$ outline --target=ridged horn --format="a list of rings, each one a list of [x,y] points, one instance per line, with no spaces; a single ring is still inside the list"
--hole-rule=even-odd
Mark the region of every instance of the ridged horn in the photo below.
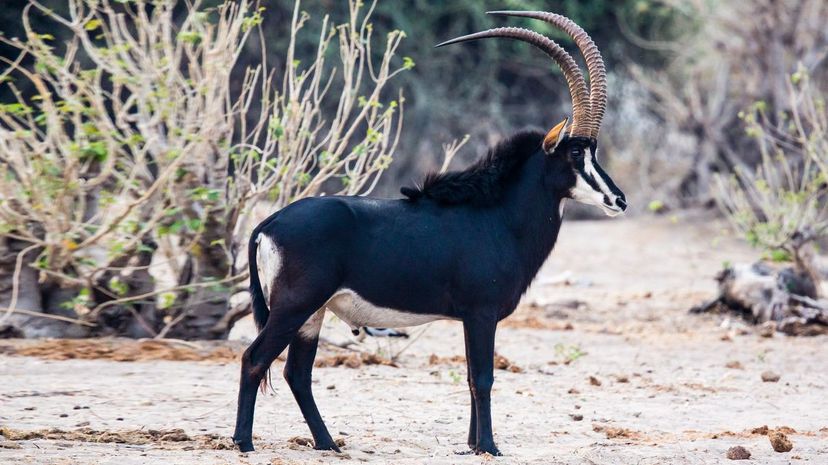
[[[607,86],[605,66],[599,50],[592,39],[583,29],[570,19],[564,16],[554,13],[535,11],[492,11],[487,14],[506,16],[525,17],[544,21],[567,33],[574,41],[580,50],[585,60],[589,76],[589,93],[592,111],[591,116],[592,125],[591,136],[597,138],[606,108],[607,98]]]
[[[570,132],[571,136],[590,137],[592,128],[589,92],[580,69],[574,59],[560,46],[552,40],[533,31],[522,28],[510,27],[501,27],[463,36],[438,44],[437,47],[468,41],[497,37],[513,39],[529,43],[540,49],[550,56],[561,69],[567,82],[572,101],[573,111],[573,117],[572,128]]]

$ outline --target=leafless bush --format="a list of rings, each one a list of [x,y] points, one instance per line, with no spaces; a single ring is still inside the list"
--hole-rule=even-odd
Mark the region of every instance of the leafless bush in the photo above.
[[[805,70],[801,70],[793,75],[788,87],[790,112],[777,115],[778,123],[771,122],[766,103],[760,101],[742,115],[749,135],[755,139],[762,161],[755,170],[740,168],[733,176],[717,175],[717,200],[734,228],[750,242],[780,260],[792,260],[801,269],[809,270],[808,260],[802,253],[804,246],[828,234],[828,116],[824,95],[816,88]]]
[[[127,314],[140,334],[163,335],[179,324],[182,336],[205,335],[225,312],[230,285],[244,278],[232,265],[249,227],[253,202],[267,199],[277,208],[300,197],[319,194],[328,180],[340,180],[330,191],[353,194],[369,192],[392,159],[402,121],[402,97],[383,102],[385,85],[400,71],[414,66],[409,59],[396,66],[391,63],[404,33],[390,32],[378,62],[372,55],[371,10],[355,0],[350,2],[350,20],[335,27],[325,17],[316,55],[305,61],[295,53],[295,38],[308,18],[295,6],[281,88],[274,89],[276,74],[262,65],[236,71],[235,64],[245,43],[257,31],[265,10],[246,0],[204,9],[198,0],[175,12],[176,2],[122,2],[69,0],[69,15],[63,18],[34,0],[24,11],[25,40],[0,37],[1,41],[21,52],[16,60],[1,58],[9,67],[0,77],[13,89],[17,100],[0,106],[0,229],[6,257],[15,270],[0,277],[0,294],[7,310],[4,319],[15,312],[19,294],[42,295],[54,288],[64,289],[60,295],[28,300],[30,315],[56,311],[42,306],[42,301],[57,301],[65,316],[99,324]],[[67,44],[54,44],[52,34],[31,29],[29,18],[35,10],[71,32]],[[339,61],[331,67],[325,60],[333,40],[339,41]],[[38,92],[32,97],[20,91],[15,80],[29,81]],[[172,275],[167,286],[154,285],[152,275]],[[241,89],[233,92],[233,73],[243,75]],[[335,101],[335,115],[321,113],[327,101]],[[255,107],[260,112],[252,125],[247,114]]]
[[[668,206],[676,207],[706,203],[712,199],[715,174],[744,168],[760,162],[736,114],[756,101],[766,101],[768,119],[775,124],[777,113],[791,111],[787,85],[790,75],[800,64],[814,79],[814,85],[824,87],[825,66],[828,55],[828,33],[824,26],[828,13],[828,3],[821,0],[754,0],[742,2],[723,2],[659,0],[649,4],[669,7],[675,14],[666,32],[646,36],[638,31],[648,26],[636,24],[635,17],[624,18],[620,24],[627,37],[642,48],[656,51],[668,58],[663,69],[633,65],[628,67],[629,74],[644,91],[642,99],[657,120],[657,127],[629,134],[625,141],[647,141],[651,148],[640,152],[641,171],[665,181],[643,195],[651,195]],[[664,165],[655,152],[659,150],[676,153],[675,162],[667,167],[685,166],[680,172],[663,171]],[[663,144],[666,137],[673,140]]]

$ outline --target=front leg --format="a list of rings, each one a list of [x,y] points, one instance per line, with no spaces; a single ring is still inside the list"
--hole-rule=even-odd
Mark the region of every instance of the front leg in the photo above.
[[[467,358],[471,391],[474,403],[473,415],[476,410],[476,440],[472,448],[476,454],[488,453],[495,456],[502,455],[495,445],[493,438],[491,419],[491,404],[490,399],[493,377],[494,342],[497,321],[493,312],[491,316],[484,315],[481,312],[470,316],[464,320],[464,328]]]
[[[466,349],[465,355],[467,368],[467,381],[470,391],[470,423],[467,443],[472,450],[476,449],[477,443],[477,409],[473,392],[470,363],[469,362],[470,359],[468,347],[468,343],[465,343]],[[464,326],[464,333],[465,341],[468,341],[468,330],[465,324]]]

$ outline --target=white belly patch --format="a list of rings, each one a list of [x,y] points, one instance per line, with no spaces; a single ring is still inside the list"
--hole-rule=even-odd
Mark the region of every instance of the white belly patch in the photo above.
[[[390,328],[422,325],[440,319],[448,319],[444,316],[432,314],[422,314],[410,313],[376,306],[366,300],[350,289],[340,289],[324,306],[353,329],[357,329],[363,326]]]

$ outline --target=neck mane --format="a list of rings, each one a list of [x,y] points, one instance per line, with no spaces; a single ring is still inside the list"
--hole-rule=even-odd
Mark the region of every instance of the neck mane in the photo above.
[[[445,206],[466,205],[477,207],[485,207],[494,214],[498,224],[507,228],[516,239],[517,252],[521,257],[521,268],[514,270],[521,284],[519,298],[531,282],[555,245],[562,221],[560,206],[566,191],[575,180],[566,178],[563,158],[548,155],[541,150],[544,133],[537,131],[522,131],[492,147],[485,157],[467,169],[440,174],[428,174],[421,188],[402,188],[402,193],[407,196],[410,202],[417,202],[426,199]]]
[[[498,203],[512,184],[519,178],[519,174],[526,162],[541,146],[545,134],[536,130],[521,131],[490,148],[486,156],[465,170],[442,173],[431,173],[426,176],[421,186],[413,188],[403,187],[400,192],[412,202],[425,198],[443,205],[462,205],[491,206]]]

